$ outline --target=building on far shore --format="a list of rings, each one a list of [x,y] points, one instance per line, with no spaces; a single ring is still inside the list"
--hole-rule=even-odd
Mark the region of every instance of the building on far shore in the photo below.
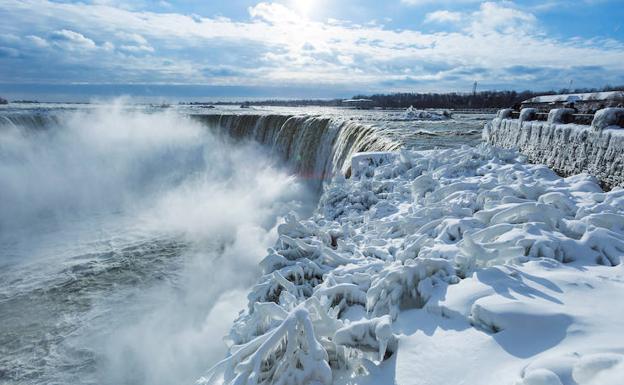
[[[4,99],[5,98],[0,97],[0,105],[4,105],[8,104],[8,100]]]

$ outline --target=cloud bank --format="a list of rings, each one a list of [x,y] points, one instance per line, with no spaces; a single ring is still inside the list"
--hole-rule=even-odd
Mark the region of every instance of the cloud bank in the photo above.
[[[273,87],[278,86],[358,89],[365,91],[435,90],[466,91],[475,80],[492,88],[562,88],[573,78],[576,85],[599,86],[624,82],[621,64],[624,60],[624,46],[621,41],[607,38],[582,38],[549,36],[534,13],[511,2],[487,2],[473,5],[472,10],[461,12],[441,9],[426,13],[409,29],[392,29],[375,22],[364,24],[332,19],[312,20],[289,3],[260,2],[248,7],[246,18],[235,20],[219,16],[208,17],[174,12],[152,12],[126,6],[119,2],[70,3],[41,0],[5,0],[0,5],[0,18],[6,21],[0,25],[0,83],[29,83],[202,84],[218,86]],[[412,8],[429,2],[397,0],[397,6]]]

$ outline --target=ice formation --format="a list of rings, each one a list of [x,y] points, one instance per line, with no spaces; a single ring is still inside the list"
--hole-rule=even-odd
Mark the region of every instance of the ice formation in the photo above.
[[[536,110],[532,108],[524,108],[520,113],[519,119],[511,119],[511,110],[501,110],[495,119],[484,128],[483,137],[490,144],[501,147],[517,149],[528,157],[530,161],[544,164],[565,176],[586,172],[596,176],[603,185],[610,187],[624,185],[624,130],[621,126],[624,121],[624,108],[605,108],[596,112],[591,126],[574,124],[567,124],[567,117],[574,111],[569,109],[555,109],[550,111],[547,121],[535,121]]]
[[[339,374],[360,375],[378,370],[398,350],[404,349],[397,362],[397,381],[406,376],[413,381],[424,374],[410,373],[426,361],[428,344],[451,341],[445,355],[471,347],[470,340],[500,335],[502,347],[510,334],[523,350],[516,353],[525,360],[537,354],[530,345],[560,338],[562,328],[575,322],[574,316],[560,313],[539,302],[564,292],[545,297],[529,286],[543,281],[514,267],[539,262],[542,269],[555,270],[561,283],[574,271],[591,268],[618,269],[624,252],[624,190],[619,188],[604,193],[594,178],[583,174],[562,179],[544,165],[530,165],[516,152],[483,146],[479,147],[417,152],[405,150],[371,160],[369,155],[355,156],[351,180],[338,175],[325,187],[316,215],[304,221],[290,215],[278,229],[279,240],[262,262],[263,275],[248,297],[249,307],[239,315],[227,339],[231,353],[198,381],[202,384],[331,384]],[[615,374],[622,366],[622,355],[578,356],[568,367],[579,385],[599,383],[591,381]],[[452,338],[423,340],[413,331],[431,324],[417,319],[405,321],[405,317],[436,317],[452,325],[437,333],[451,333],[454,327],[464,332],[461,347]],[[550,366],[538,363],[519,374],[518,384],[573,384]],[[523,307],[510,299],[521,287],[529,298]],[[538,336],[534,342],[525,325],[535,326]],[[453,362],[459,365],[471,361],[464,356]],[[508,383],[514,383],[514,372],[507,372]],[[401,366],[400,358],[408,359],[408,370]],[[428,375],[440,375],[433,369],[423,368]],[[427,311],[409,316],[413,308]],[[438,354],[436,365],[446,365]],[[488,267],[509,264],[506,268]]]
[[[411,106],[405,110],[405,120],[431,120],[435,121],[440,120],[446,120],[451,118],[451,114],[448,110],[440,111],[434,111],[420,110],[416,109],[412,106]]]

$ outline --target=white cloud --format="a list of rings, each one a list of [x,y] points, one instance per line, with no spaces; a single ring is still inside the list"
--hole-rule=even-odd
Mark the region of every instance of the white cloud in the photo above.
[[[150,53],[155,51],[153,47],[149,43],[143,36],[137,33],[130,33],[121,31],[116,33],[116,37],[123,43],[119,45],[119,50],[128,53]]]
[[[25,37],[28,40],[35,46],[41,48],[48,47],[49,43],[44,39],[38,36],[34,35],[29,35]]]
[[[129,45],[121,45],[120,47],[119,45],[119,50],[129,53],[135,53],[150,52],[154,52],[154,48],[150,46]]]
[[[476,3],[481,0],[400,0],[402,4],[409,6],[414,6],[414,7],[433,4],[447,4],[470,3]]]
[[[275,24],[287,22],[297,22],[301,21],[301,16],[293,10],[279,3],[273,3],[261,2],[254,6],[249,8],[249,13],[252,18],[260,19]]]
[[[440,10],[434,12],[428,13],[425,18],[425,22],[430,23],[434,22],[436,23],[459,22],[462,18],[461,13],[457,12],[453,12],[445,10]]]
[[[263,2],[249,9],[251,19],[244,21],[204,17],[198,23],[196,17],[173,13],[155,13],[122,9],[105,5],[90,5],[82,3],[64,3],[41,0],[3,0],[0,4],[0,14],[15,22],[0,24],[0,45],[19,51],[23,47],[38,48],[31,37],[28,42],[16,38],[2,40],[2,36],[47,36],[48,43],[82,47],[84,55],[63,55],[61,51],[54,58],[55,72],[32,72],[27,79],[60,80],[49,76],[75,76],[66,80],[87,82],[102,78],[109,82],[136,82],[232,84],[232,80],[246,86],[291,85],[328,85],[364,89],[455,89],[458,84],[471,84],[475,79],[511,83],[518,81],[549,81],[539,78],[540,70],[523,72],[523,68],[547,68],[551,71],[571,69],[571,57],[576,67],[593,68],[595,81],[617,83],[621,77],[621,63],[624,59],[624,48],[619,40],[562,40],[540,34],[535,16],[508,3],[483,3],[476,12],[463,14],[457,22],[455,14],[431,16],[430,20],[450,20],[460,25],[460,32],[425,33],[415,30],[391,30],[379,25],[356,25],[341,21],[317,22],[305,19],[284,5]],[[0,73],[0,81],[25,75],[23,69]],[[43,63],[50,63],[49,50],[39,59]],[[16,51],[3,50],[5,58]],[[28,60],[38,60],[34,51]],[[514,66],[515,72],[506,70]]]
[[[121,31],[116,33],[116,36],[121,39],[125,41],[127,41],[135,43],[138,45],[147,45],[148,43],[146,39],[141,35],[137,33],[130,33]]]
[[[97,47],[94,41],[86,37],[81,33],[66,29],[62,29],[52,32],[50,35],[50,40],[54,41],[58,45],[72,50],[75,49],[93,49]]]
[[[486,2],[481,5],[479,10],[472,15],[472,20],[471,31],[478,33],[486,33],[494,31],[505,33],[511,33],[521,31],[530,32],[534,30],[537,21],[536,17],[532,14],[516,8],[510,3],[504,3]]]

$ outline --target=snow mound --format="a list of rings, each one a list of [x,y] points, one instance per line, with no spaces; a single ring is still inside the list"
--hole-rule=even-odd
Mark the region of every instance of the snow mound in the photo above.
[[[459,320],[479,333],[505,336],[511,335],[518,340],[531,338],[531,324],[542,330],[543,341],[518,353],[519,357],[530,358],[544,344],[555,344],[562,339],[573,318],[538,302],[520,308],[509,304],[507,296],[486,298],[484,289],[470,289],[442,300],[451,287],[469,285],[479,277],[502,282],[497,290],[503,292],[523,283],[511,278],[518,272],[487,269],[496,265],[542,261],[584,269],[591,266],[606,268],[620,264],[624,249],[624,190],[602,191],[593,178],[585,175],[562,178],[544,166],[527,164],[517,152],[482,147],[418,152],[408,150],[379,158],[384,162],[360,161],[352,178],[336,177],[325,189],[316,214],[308,220],[299,220],[291,215],[278,227],[279,240],[261,263],[263,274],[250,294],[248,307],[237,319],[227,340],[230,346],[229,356],[211,369],[198,383],[253,384],[330,384],[337,374],[362,375],[375,370],[397,352],[399,336],[395,323],[409,309],[421,310]],[[526,371],[522,384],[557,384],[558,375],[546,368],[533,372]],[[579,378],[595,378],[598,368],[605,373],[620,364],[591,362],[577,370]],[[454,306],[452,300],[464,295],[470,298]],[[366,155],[354,159],[368,159]]]
[[[617,385],[621,384],[624,377],[624,355],[616,353],[594,353],[583,355],[575,354],[558,357],[529,366],[526,370],[522,378],[516,382],[516,385],[552,385],[562,385],[566,384],[585,385]]]

